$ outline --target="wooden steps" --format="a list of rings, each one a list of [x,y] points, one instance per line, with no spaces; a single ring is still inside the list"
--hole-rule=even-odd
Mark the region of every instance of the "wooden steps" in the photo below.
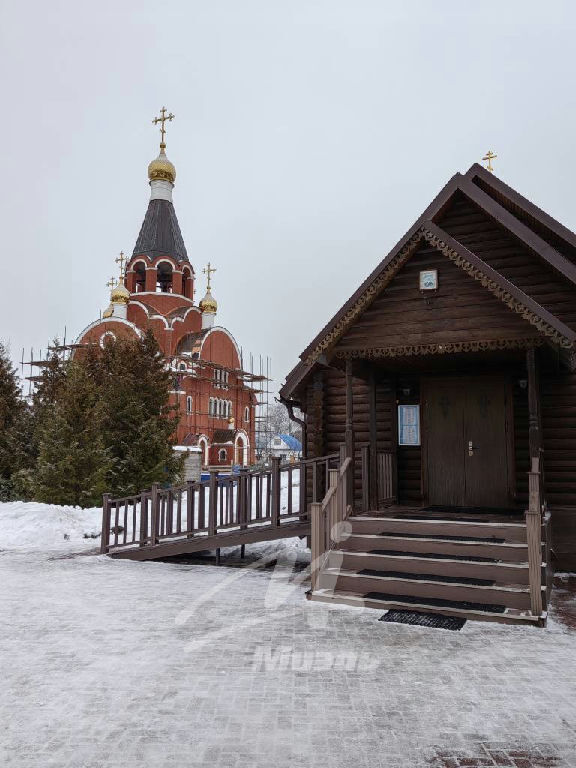
[[[334,603],[362,608],[370,608],[384,611],[392,609],[400,609],[425,612],[466,618],[471,620],[490,621],[509,624],[542,625],[546,618],[545,613],[540,617],[533,616],[527,612],[507,608],[503,613],[497,613],[458,607],[439,607],[431,605],[425,601],[406,603],[399,600],[383,600],[372,598],[368,598],[360,594],[334,592],[330,590],[322,589],[309,594],[309,599],[320,602]]]
[[[319,575],[316,589],[308,596],[313,600],[359,605],[381,609],[400,608],[468,617],[467,618],[532,624],[542,622],[542,617],[534,617],[529,610],[531,605],[526,528],[523,518],[484,515],[479,518],[463,520],[449,514],[428,519],[421,513],[410,516],[366,516],[349,518],[351,533],[339,543],[339,548],[330,552]]]

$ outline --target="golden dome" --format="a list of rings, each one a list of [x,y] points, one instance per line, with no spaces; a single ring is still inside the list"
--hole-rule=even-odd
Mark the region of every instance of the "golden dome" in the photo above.
[[[166,180],[172,183],[175,183],[176,173],[175,166],[169,161],[165,153],[165,144],[160,144],[160,152],[157,158],[150,163],[148,167],[148,176],[150,181],[157,180]]]
[[[120,303],[127,304],[130,299],[130,293],[121,281],[119,280],[116,286],[112,289],[111,294],[111,303]]]
[[[199,307],[202,312],[214,313],[214,315],[217,311],[218,306],[217,302],[213,297],[209,289],[208,289],[203,299],[199,302]]]

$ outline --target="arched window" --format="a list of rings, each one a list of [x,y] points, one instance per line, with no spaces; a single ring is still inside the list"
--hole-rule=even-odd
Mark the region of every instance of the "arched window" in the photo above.
[[[173,272],[171,263],[165,262],[159,262],[157,269],[157,283],[156,292],[162,292],[171,293],[172,291]]]
[[[226,462],[227,460],[227,453],[226,449],[220,449],[219,454],[219,461],[222,462]]]
[[[198,441],[198,446],[202,451],[202,461],[204,466],[207,466],[209,462],[208,447],[208,443],[207,439],[203,436],[201,436]]]
[[[249,457],[248,442],[245,435],[239,432],[236,436],[234,447],[234,463],[239,464],[243,466],[247,466],[249,461]]]
[[[189,267],[185,266],[182,272],[182,293],[185,297],[189,298],[193,298],[192,293],[192,276],[191,271]]]
[[[192,407],[193,403],[192,396],[187,396],[186,401],[186,412],[189,414],[193,413],[192,412]]]
[[[187,369],[186,363],[182,362],[180,362],[179,366],[179,370],[182,371],[186,371]]]
[[[250,409],[247,405],[245,408],[244,415],[244,420],[245,422],[249,422],[250,418]]]
[[[134,288],[135,292],[141,292],[145,291],[146,283],[146,273],[145,264],[142,262],[138,262],[133,266],[134,272]]]

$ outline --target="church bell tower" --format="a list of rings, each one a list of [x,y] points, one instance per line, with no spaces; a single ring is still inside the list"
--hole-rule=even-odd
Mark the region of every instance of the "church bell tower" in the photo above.
[[[174,208],[172,197],[176,176],[176,168],[166,155],[166,123],[175,119],[163,106],[158,117],[154,118],[152,122],[160,125],[161,138],[159,155],[148,165],[148,175],[151,192],[147,210],[133,253],[127,264],[126,275],[126,287],[131,294],[160,292],[174,294],[193,301],[194,293],[194,271],[188,257]]]

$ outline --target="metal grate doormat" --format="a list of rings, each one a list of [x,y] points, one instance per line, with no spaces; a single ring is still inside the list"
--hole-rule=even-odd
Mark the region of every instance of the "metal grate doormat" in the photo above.
[[[379,621],[412,625],[417,625],[432,628],[443,629],[457,631],[461,630],[466,623],[466,619],[458,617],[447,616],[439,614],[432,614],[400,610],[390,610],[379,619]]]

